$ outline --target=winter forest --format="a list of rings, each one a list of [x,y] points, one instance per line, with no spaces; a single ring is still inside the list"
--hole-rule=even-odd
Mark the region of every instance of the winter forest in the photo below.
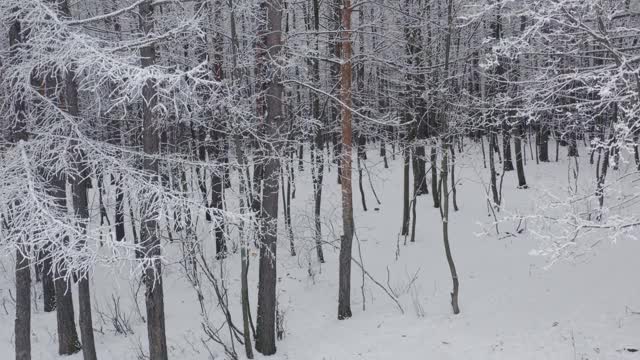
[[[269,358],[302,360],[401,359],[635,359],[640,348],[640,286],[634,281],[640,261],[640,0],[0,0],[0,323],[0,359],[33,360],[74,359],[196,360]]]

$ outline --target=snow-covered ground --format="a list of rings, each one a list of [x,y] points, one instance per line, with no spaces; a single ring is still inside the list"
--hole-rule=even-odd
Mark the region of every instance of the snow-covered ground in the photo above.
[[[285,236],[280,237],[278,260],[278,307],[284,314],[286,332],[273,359],[309,360],[390,359],[435,359],[439,360],[500,359],[634,359],[640,356],[628,350],[640,348],[640,306],[640,287],[635,279],[640,272],[640,242],[629,239],[613,243],[605,238],[588,254],[571,261],[559,261],[549,268],[547,258],[529,255],[542,244],[527,230],[517,235],[517,221],[501,223],[499,236],[488,223],[494,218],[488,217],[484,184],[488,182],[488,170],[483,169],[480,148],[470,146],[459,158],[457,169],[459,212],[450,211],[450,242],[460,278],[460,315],[452,315],[450,303],[451,278],[445,258],[439,210],[432,208],[431,194],[420,196],[417,205],[416,243],[406,243],[400,234],[402,211],[402,162],[399,156],[384,170],[377,152],[371,151],[367,163],[381,205],[376,204],[365,174],[364,183],[369,211],[363,212],[355,177],[354,186],[355,224],[364,267],[380,284],[391,287],[398,296],[405,313],[370,279],[365,279],[363,305],[362,273],[355,263],[352,267],[352,319],[337,321],[338,251],[325,244],[325,265],[316,264],[312,241],[312,192],[308,163],[304,172],[296,174],[297,189],[292,211],[298,256],[290,257]],[[133,302],[136,286],[130,284],[128,271],[117,272],[100,269],[92,279],[97,352],[100,359],[136,359],[146,348],[146,328]],[[202,318],[195,292],[186,280],[180,264],[170,262],[165,269],[165,297],[167,333],[170,359],[197,360],[226,358],[221,348],[213,342],[203,343]],[[568,183],[566,149],[561,147],[561,161],[537,165],[529,159],[525,170],[530,189],[518,190],[515,170],[506,174],[503,187],[505,212],[525,214],[533,212],[534,204],[545,190],[565,189]],[[13,359],[13,266],[10,259],[5,259],[0,283],[1,359]],[[41,298],[34,307],[32,343],[34,360],[58,359],[55,313],[42,313]],[[336,243],[341,229],[339,188],[334,167],[325,177],[323,208],[325,240]],[[230,301],[235,323],[241,325],[239,276],[240,261],[239,252],[224,260]],[[114,298],[119,298],[121,310],[130,323],[133,333],[126,335],[116,334],[109,318]],[[257,292],[257,255],[251,257],[250,292],[254,317]],[[214,324],[221,325],[222,316],[212,296],[210,312]],[[591,172],[585,149],[581,149],[580,171]],[[140,289],[136,297],[144,315],[144,289]],[[243,347],[235,342],[237,353],[243,358]],[[178,253],[178,245],[170,245],[168,251]],[[360,259],[357,242],[352,256]],[[83,358],[80,353],[66,358],[73,360]],[[584,175],[584,182],[592,182],[593,176]],[[40,284],[35,284],[34,291],[40,296]],[[228,198],[229,206],[235,206],[236,201]]]

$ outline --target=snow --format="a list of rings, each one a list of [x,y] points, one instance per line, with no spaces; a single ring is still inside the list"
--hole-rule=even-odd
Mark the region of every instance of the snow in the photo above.
[[[367,162],[381,205],[376,205],[365,174],[364,184],[369,210],[363,213],[357,186],[357,171],[354,171],[354,203],[356,230],[365,268],[380,283],[391,286],[405,310],[403,315],[388,296],[369,279],[365,280],[365,312],[361,293],[362,273],[356,263],[352,265],[352,319],[337,321],[338,250],[324,245],[326,264],[316,264],[312,240],[312,186],[307,163],[304,173],[296,173],[297,197],[291,202],[298,257],[289,256],[286,237],[280,236],[278,259],[278,308],[285,313],[285,338],[279,342],[274,360],[423,359],[453,360],[484,359],[635,359],[637,355],[624,349],[640,348],[640,314],[640,288],[634,280],[640,269],[640,242],[628,239],[615,242],[603,241],[590,253],[550,265],[546,257],[530,255],[541,247],[541,241],[526,230],[521,235],[516,232],[517,222],[500,223],[501,235],[497,237],[488,217],[483,182],[488,183],[488,170],[483,169],[481,152],[467,140],[467,150],[458,156],[456,175],[459,181],[457,195],[460,211],[451,213],[449,225],[452,250],[460,278],[460,315],[452,315],[450,303],[451,278],[445,258],[439,210],[433,208],[430,194],[419,197],[416,242],[404,244],[404,238],[399,237],[402,212],[402,161],[400,155],[384,170],[377,152],[370,151]],[[146,352],[146,328],[133,304],[136,285],[131,285],[129,272],[98,269],[92,280],[97,353],[100,359],[137,359],[141,348]],[[167,335],[171,359],[225,359],[224,353],[217,344],[208,341],[211,353],[204,348],[200,311],[195,292],[186,280],[179,264],[167,260],[164,283]],[[544,192],[567,188],[567,167],[566,148],[561,148],[561,161],[536,165],[530,158],[525,169],[530,189],[518,190],[515,170],[504,177],[504,212],[526,214],[534,212],[534,205]],[[82,354],[58,358],[55,313],[42,313],[41,299],[33,308],[33,360],[82,359]],[[4,270],[0,285],[2,300],[0,338],[5,350],[0,359],[10,359],[13,355],[12,259],[3,259]],[[334,166],[326,176],[323,199],[324,235],[337,246],[340,229],[340,191]],[[235,323],[241,326],[239,252],[224,260],[230,303]],[[109,320],[103,321],[97,311],[108,314],[113,295],[120,298],[122,310],[130,320],[134,333],[126,336],[115,334]],[[257,290],[257,255],[251,256],[250,291],[254,321]],[[580,171],[591,171],[585,149],[581,148]],[[220,324],[222,317],[211,296],[210,315]],[[137,298],[142,314],[144,310],[144,288],[140,288]],[[178,245],[170,245],[167,252],[178,254]],[[238,206],[230,193],[227,206]],[[358,246],[354,243],[353,258],[359,259]],[[243,347],[236,343],[236,350],[243,359]],[[40,295],[40,283],[33,288]],[[504,237],[507,231],[517,235]]]

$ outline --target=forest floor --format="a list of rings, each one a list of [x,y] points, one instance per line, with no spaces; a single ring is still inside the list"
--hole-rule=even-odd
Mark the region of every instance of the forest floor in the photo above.
[[[487,211],[485,186],[489,177],[479,147],[470,145],[459,157],[456,170],[459,211],[450,210],[450,241],[460,280],[460,315],[452,315],[450,302],[451,278],[445,257],[439,209],[434,209],[431,194],[418,197],[416,237],[414,244],[400,236],[402,214],[402,156],[389,160],[390,168],[385,170],[376,151],[370,151],[366,163],[381,204],[376,203],[366,173],[363,182],[369,211],[364,213],[358,189],[357,172],[354,168],[354,204],[357,239],[352,254],[381,285],[392,288],[404,310],[404,314],[383,290],[367,277],[362,291],[362,270],[352,263],[352,319],[337,321],[338,255],[337,245],[341,226],[340,193],[335,166],[325,177],[323,209],[326,264],[317,265],[312,241],[313,217],[310,165],[296,175],[296,197],[292,202],[293,227],[298,255],[292,258],[281,221],[278,254],[278,306],[283,315],[285,332],[273,360],[428,359],[440,360],[501,359],[517,360],[534,359],[640,359],[640,331],[640,286],[635,279],[640,272],[640,241],[628,240],[614,242],[604,239],[588,253],[550,265],[547,258],[530,254],[541,246],[539,237],[533,237],[526,224],[508,220],[500,224],[498,236]],[[140,314],[144,314],[144,291],[131,284],[129,270],[109,271],[101,269],[92,278],[97,353],[100,359],[134,360],[146,353],[146,326]],[[169,358],[187,360],[226,359],[221,347],[205,338],[197,296],[179,263],[168,261],[165,272],[165,304]],[[529,189],[517,189],[516,171],[506,173],[503,186],[504,208],[512,213],[529,214],[543,191],[564,191],[568,183],[566,148],[561,148],[560,161],[538,164],[529,158],[525,169]],[[32,338],[33,360],[82,359],[81,353],[67,357],[57,357],[56,314],[42,312],[40,284],[34,284],[35,297]],[[0,347],[0,359],[13,359],[13,264],[5,258],[0,283]],[[230,255],[222,264],[212,259],[217,273],[222,269],[227,273],[226,285],[234,322],[241,328],[240,297],[240,252]],[[251,256],[250,291],[254,321],[257,290],[257,257],[255,253]],[[213,297],[207,299],[211,323],[222,325],[222,316]],[[119,301],[120,319],[129,334],[116,333],[114,324],[115,302]],[[585,149],[581,147],[580,168],[587,173],[592,171]],[[167,252],[179,254],[179,245],[169,245]],[[235,349],[243,359],[243,346],[235,342]],[[226,201],[232,208],[236,202],[231,193]],[[592,182],[594,176],[584,175],[584,182]]]

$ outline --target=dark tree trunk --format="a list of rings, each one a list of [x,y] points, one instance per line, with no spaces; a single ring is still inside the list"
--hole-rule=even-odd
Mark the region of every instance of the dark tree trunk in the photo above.
[[[511,148],[511,139],[510,130],[506,128],[506,124],[503,128],[503,150],[504,154],[503,159],[503,171],[510,171],[514,170],[512,159]]]
[[[63,264],[58,264],[56,271],[55,287],[56,289],[56,304],[58,343],[59,341],[58,353],[61,355],[70,355],[76,353],[81,350],[81,347],[76,330],[72,293],[71,282],[69,278],[65,279],[66,271]]]
[[[115,225],[116,241],[123,241],[125,238],[125,229],[124,206],[124,192],[122,188],[122,179],[120,176],[115,182]]]
[[[571,157],[577,157],[578,155],[577,140],[575,131],[572,131],[570,135],[568,150],[568,156]]]
[[[455,152],[455,148],[454,144],[450,144],[449,146],[451,153],[451,176],[452,198],[452,202],[454,209],[454,211],[458,211],[459,209],[457,202],[457,190],[455,174],[455,165],[456,159]]]
[[[280,162],[274,153],[266,158],[264,169],[264,186],[261,211],[262,229],[260,241],[259,282],[256,339],[255,347],[257,351],[265,355],[273,355],[276,351],[275,335],[276,319],[276,284],[277,280],[276,263],[278,204]],[[268,140],[277,145],[275,151],[279,154],[279,129],[284,122],[282,105],[283,97],[283,87],[280,72],[270,62],[264,65],[268,68],[260,76],[270,75],[269,81],[265,84],[266,92],[266,104],[267,108],[265,126],[265,131]],[[260,43],[261,51],[268,52],[269,59],[275,59],[280,57],[282,50],[282,7],[280,3],[274,0],[265,0],[260,4],[266,17],[266,28],[261,30]]]
[[[350,304],[351,276],[351,258],[354,227],[352,196],[352,116],[351,112],[352,96],[351,92],[352,84],[352,65],[351,61],[352,51],[351,28],[351,17],[352,9],[350,0],[342,0],[341,55],[342,62],[340,70],[341,87],[340,96],[342,103],[342,140],[341,144],[342,150],[341,158],[342,170],[342,210],[343,230],[339,258],[339,283],[338,316],[339,320],[350,318],[352,314]]]
[[[451,302],[453,313],[456,314],[460,313],[458,302],[459,281],[456,268],[452,256],[450,247],[449,230],[449,210],[447,175],[448,163],[447,145],[443,145],[442,149],[441,182],[440,186],[441,196],[443,239],[445,248],[445,252],[450,271],[452,277],[453,287],[451,294]]]
[[[78,144],[75,140],[71,142],[73,158],[73,164],[76,170],[75,176],[71,178],[73,208],[78,221],[78,225],[82,230],[82,234],[86,233],[86,229],[90,220],[88,198],[87,192],[90,182],[90,170],[87,165],[84,153],[79,149],[72,149]],[[79,322],[81,334],[83,355],[84,360],[97,360],[93,330],[91,307],[90,287],[88,278],[90,274],[86,273],[80,274],[78,286],[79,295]],[[77,118],[80,117],[78,89],[75,80],[75,70],[68,69],[65,80],[67,104],[69,114]],[[63,3],[64,12],[67,16],[71,16],[66,0]],[[80,246],[85,246],[85,239],[80,240]],[[118,231],[118,226],[116,221],[116,234]],[[119,205],[122,206],[122,198]],[[122,209],[120,209],[120,215],[122,215]],[[121,189],[118,185],[117,189]]]
[[[316,150],[316,175],[314,181],[314,212],[315,236],[316,252],[320,263],[324,263],[324,258],[322,246],[321,217],[321,207],[324,166],[323,150],[321,147]]]
[[[31,284],[30,263],[28,259],[23,255],[22,251],[27,251],[25,246],[24,248],[16,250],[16,269],[15,273],[16,279],[16,316],[14,328],[15,336],[15,350],[16,360],[31,360]]]
[[[440,200],[438,190],[438,184],[437,167],[436,162],[437,164],[437,150],[435,145],[431,147],[430,160],[431,164],[432,190],[433,203],[434,208],[439,208],[440,204]]]
[[[480,135],[480,141],[483,158],[483,166],[486,170],[487,165],[486,164],[486,152],[484,142],[484,136],[482,135]]]
[[[275,336],[276,289],[277,276],[276,271],[276,254],[278,203],[278,168],[280,164],[278,159],[269,158],[266,162],[264,169],[264,186],[262,202],[262,231],[260,238],[259,282],[256,339],[256,350],[265,355],[270,355],[276,353]]]
[[[31,360],[31,282],[30,263],[27,256],[30,250],[26,244],[29,239],[24,239],[26,243],[18,243],[19,248],[16,251],[15,280],[16,288],[16,316],[14,324],[15,346],[15,360]],[[23,146],[20,142],[27,140],[27,134],[25,130],[24,112],[25,112],[25,103],[18,97],[16,102],[13,105],[17,120],[11,129],[11,141],[19,146]],[[17,20],[10,24],[9,31],[9,42],[11,49],[9,52],[9,58],[15,61],[17,56],[16,52],[22,41],[21,23]],[[9,227],[8,231],[11,231],[11,218],[9,218]],[[10,210],[12,204],[8,204]]]
[[[640,170],[640,157],[638,145],[638,137],[634,137],[634,143],[633,147],[634,153],[634,158],[637,169],[638,170]]]
[[[142,216],[141,223],[140,237],[141,247],[145,258],[144,273],[146,313],[150,360],[168,360],[165,325],[162,268],[160,259],[161,251],[159,232],[159,225],[157,221],[158,209],[145,205],[141,212]],[[143,162],[143,169],[148,177],[150,183],[157,183],[159,175],[159,165],[156,157],[159,153],[159,130],[152,113],[157,103],[155,79],[148,79],[142,90],[143,99],[142,104],[143,130],[143,150],[146,156]],[[146,2],[139,5],[139,19],[141,29],[146,37],[154,32],[153,4]],[[156,59],[156,51],[153,44],[140,48],[141,63],[143,68],[154,66]]]
[[[284,221],[285,227],[289,241],[290,247],[290,252],[291,256],[296,256],[293,231],[291,223],[291,215],[290,211],[291,193],[289,185],[285,186],[285,184],[290,183],[290,177],[289,175],[286,183],[284,175],[285,169],[293,171],[293,168],[288,166],[284,167],[281,166],[281,179],[282,195],[283,209]]]
[[[78,282],[79,302],[79,322],[81,334],[83,354],[83,360],[97,360],[92,322],[91,303],[90,286],[88,276],[90,275],[86,274],[80,278]]]
[[[549,162],[548,139],[549,141],[549,131],[545,127],[541,127],[538,133],[539,139],[539,161],[544,162]]]
[[[402,222],[401,235],[405,236],[409,234],[410,214],[409,216],[410,208],[410,195],[409,182],[410,174],[409,176],[410,162],[410,151],[406,147],[403,151],[403,211]]]
[[[380,155],[383,159],[384,163],[384,167],[386,170],[389,166],[388,165],[388,161],[386,153],[386,147],[385,142],[382,138],[380,141]]]
[[[81,350],[81,347],[76,330],[74,310],[73,306],[71,282],[66,270],[66,264],[62,261],[54,265],[54,281],[56,296],[56,307],[58,338],[59,346],[58,351],[60,355],[68,355],[73,354]],[[58,174],[54,176],[50,184],[50,195],[56,199],[56,204],[60,211],[66,211],[67,207],[66,194],[66,176]],[[67,244],[67,238],[61,240]],[[52,249],[53,252],[58,249]]]
[[[363,170],[361,165],[361,161],[364,159],[358,154],[357,159],[358,180],[359,186],[359,190],[361,195],[361,199],[363,208],[363,211],[367,212],[367,208],[365,195],[363,187]]]
[[[54,311],[56,307],[55,296],[55,287],[54,283],[53,276],[52,262],[50,256],[50,251],[48,247],[52,245],[48,245],[39,251],[39,255],[38,256],[40,263],[39,265],[42,283],[44,307],[44,312],[50,312]]]
[[[224,189],[223,172],[219,169],[215,169],[211,175],[211,202],[209,207],[214,210],[223,210],[223,195]],[[225,228],[223,219],[219,218],[214,223],[214,230],[216,245],[216,252],[218,259],[226,256],[227,249],[225,235]],[[214,149],[210,154],[214,161],[218,161],[217,157],[214,156],[220,153]],[[218,144],[215,145],[217,148]]]
[[[497,185],[497,175],[496,171],[494,151],[489,151],[490,180],[490,184],[493,201],[495,206],[500,206],[500,199],[498,194]],[[494,148],[496,137],[491,134],[489,136],[489,148],[492,149]]]
[[[524,171],[523,158],[522,147],[522,143],[521,139],[522,133],[521,125],[516,125],[515,130],[515,134],[514,141],[516,160],[516,164],[518,180],[518,188],[526,189],[528,187],[526,181]]]
[[[428,188],[428,183],[426,177],[426,155],[424,146],[417,146],[414,149],[412,165],[413,163],[413,170],[415,189],[416,192],[415,195],[418,196],[429,193]]]
[[[302,144],[299,145],[298,156],[298,169],[300,172],[304,171],[304,145]]]

